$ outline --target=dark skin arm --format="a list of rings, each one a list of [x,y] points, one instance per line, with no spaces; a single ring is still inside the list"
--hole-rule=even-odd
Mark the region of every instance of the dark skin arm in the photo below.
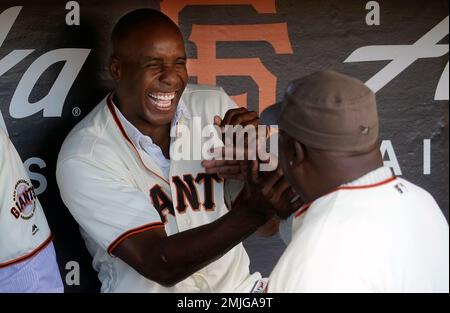
[[[268,173],[262,177],[258,173],[258,165],[255,161],[249,169],[252,176],[245,188],[243,197],[232,210],[219,219],[211,223],[169,236],[165,233],[164,228],[150,230],[127,238],[112,253],[121,259],[145,277],[164,286],[170,287],[181,281],[222,256],[248,236],[271,219],[274,212],[288,207],[292,209],[299,206],[299,202],[289,203],[293,196],[292,191],[288,190],[281,170]],[[262,201],[255,201],[256,197]]]
[[[129,237],[120,244],[113,253],[145,277],[167,287],[173,286],[210,263],[218,259],[239,243],[267,221],[270,215],[262,210],[251,206],[250,201],[243,199],[236,208],[212,223],[170,236],[166,235],[164,228],[154,229]]]
[[[212,223],[169,236],[165,233],[164,228],[154,229],[126,238],[112,253],[121,259],[146,278],[168,287],[176,284],[222,256],[266,223],[273,228],[273,215],[282,195],[286,195],[287,185],[279,183],[282,176],[281,170],[271,174],[272,179],[264,186],[268,193],[264,193],[254,190],[262,186],[247,185],[242,198],[230,212]],[[227,119],[234,117],[234,123],[256,122],[253,113],[239,109],[232,114],[228,113]],[[262,201],[257,201],[259,196]],[[239,113],[240,117],[234,115]],[[247,171],[251,171],[248,166]]]
[[[258,199],[262,203],[266,203],[270,207],[269,211],[276,213],[281,218],[286,218],[289,216],[304,204],[304,200],[297,196],[284,176],[281,167],[278,167],[275,171],[262,173],[258,171],[258,161],[252,161],[248,171],[246,189],[248,195]]]

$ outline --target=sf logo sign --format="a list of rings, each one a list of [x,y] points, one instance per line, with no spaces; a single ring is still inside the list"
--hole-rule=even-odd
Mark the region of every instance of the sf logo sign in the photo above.
[[[15,91],[10,104],[9,111],[10,116],[17,119],[28,117],[38,112],[43,111],[43,117],[60,117],[66,97],[72,85],[79,73],[90,52],[90,49],[81,49],[65,48],[50,51],[38,57],[30,66],[23,75]],[[47,95],[35,103],[30,103],[28,99],[34,86],[37,82],[40,76],[52,65],[61,61],[65,62],[63,67]],[[22,8],[21,5],[4,10],[0,15],[0,47],[2,46]],[[21,61],[32,53],[35,49],[17,49],[12,51],[0,60],[0,76],[1,76]],[[6,128],[1,111],[0,113],[0,127]]]

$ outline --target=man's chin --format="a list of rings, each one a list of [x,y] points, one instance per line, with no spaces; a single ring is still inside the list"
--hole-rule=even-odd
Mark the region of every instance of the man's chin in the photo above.
[[[147,121],[154,125],[164,125],[171,122],[174,116],[176,111],[176,107],[171,107],[170,109],[166,110],[161,110],[157,108],[154,106],[148,106],[148,103],[146,106],[146,110],[145,114],[146,118]]]
[[[154,126],[161,126],[161,127],[165,126],[170,125],[174,117],[175,113],[176,112],[169,112],[166,114],[161,114],[157,112],[152,112],[148,114],[147,121]]]

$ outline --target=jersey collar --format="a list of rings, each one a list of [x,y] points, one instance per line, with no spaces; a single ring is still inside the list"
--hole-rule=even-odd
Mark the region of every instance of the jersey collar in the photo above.
[[[396,176],[392,172],[391,168],[383,166],[378,168],[359,178],[349,183],[340,186],[331,192],[301,207],[295,214],[296,219],[305,213],[314,204],[318,202],[325,197],[337,191],[342,190],[358,190],[375,188],[389,183],[395,180]]]
[[[114,101],[114,93],[109,94],[110,103],[113,104],[118,118],[126,134],[133,144],[136,147],[148,154],[157,164],[165,175],[167,178],[169,175],[170,160],[166,159],[160,147],[154,143],[150,137],[145,135],[136,128],[122,113]],[[181,98],[171,123],[170,134],[171,138],[176,136],[176,126],[182,117],[189,120],[191,119],[191,115],[187,107]]]
[[[141,161],[148,171],[152,173],[164,181],[168,184],[170,184],[168,179],[168,175],[165,174],[154,158],[153,158],[144,150],[140,148],[140,144],[135,143],[136,137],[133,141],[130,137],[122,121],[119,116],[120,111],[113,102],[112,98],[112,94],[107,95],[106,103],[109,111],[112,117],[120,132],[125,139],[135,151],[137,155]],[[149,166],[145,160],[145,154],[149,157],[147,157],[153,165]]]
[[[155,145],[150,137],[143,134],[129,121],[125,117],[120,110],[116,103],[114,103],[114,93],[111,93],[108,97],[110,101],[115,107],[118,116],[127,134],[135,146],[140,147],[143,140],[142,138],[146,138],[145,140],[149,141],[151,144]],[[176,134],[176,126],[179,121],[183,117],[188,120],[191,120],[191,115],[187,107],[182,98],[180,98],[176,111],[171,123],[170,136],[175,138]]]

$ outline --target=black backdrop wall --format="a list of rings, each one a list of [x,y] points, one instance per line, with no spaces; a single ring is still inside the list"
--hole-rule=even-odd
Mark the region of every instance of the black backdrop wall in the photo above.
[[[66,135],[105,95],[111,87],[107,67],[110,31],[119,17],[136,8],[148,7],[162,10],[178,22],[187,41],[191,82],[219,84],[241,105],[260,112],[267,123],[275,123],[279,101],[288,82],[293,79],[322,69],[333,69],[356,77],[366,82],[377,94],[381,124],[382,150],[386,164],[391,165],[398,174],[425,188],[435,197],[448,220],[449,202],[448,151],[448,35],[449,29],[448,0],[339,1],[327,0],[185,0],[69,1],[0,0],[0,127],[6,129],[23,159],[37,190],[53,232],[62,276],[68,292],[97,292],[99,284],[76,224],[60,199],[54,173],[57,154]],[[252,268],[268,275],[284,247],[276,235],[268,239],[249,238],[246,242],[252,261]],[[80,281],[73,280],[79,264]]]

